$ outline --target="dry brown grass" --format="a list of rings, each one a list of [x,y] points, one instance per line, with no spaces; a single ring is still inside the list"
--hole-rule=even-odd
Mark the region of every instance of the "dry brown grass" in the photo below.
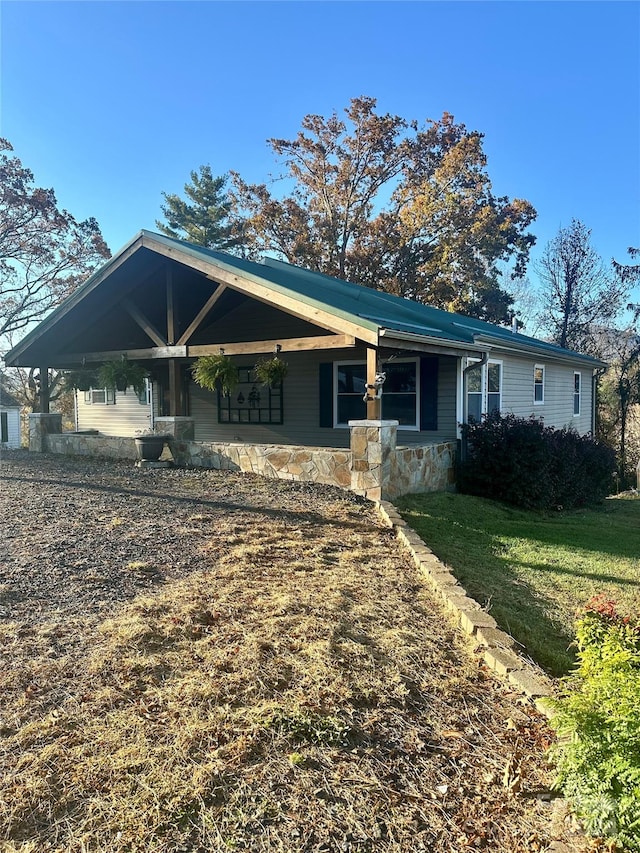
[[[211,529],[197,572],[125,604],[87,639],[87,656],[51,656],[56,637],[76,630],[63,620],[33,625],[1,624],[0,643],[13,654],[13,668],[0,673],[0,690],[5,698],[0,724],[0,849],[5,853],[85,853],[208,851],[288,851],[405,853],[409,851],[540,851],[550,840],[550,808],[543,795],[549,783],[542,755],[549,734],[544,721],[487,673],[425,590],[417,573],[367,507],[336,497],[325,526],[302,516],[298,523],[272,515],[253,527],[194,513],[188,524]],[[154,560],[125,570],[146,571]]]

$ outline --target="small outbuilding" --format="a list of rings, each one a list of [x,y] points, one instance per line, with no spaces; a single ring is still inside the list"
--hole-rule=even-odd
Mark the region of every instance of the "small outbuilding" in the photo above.
[[[20,418],[21,406],[18,400],[0,385],[0,449],[5,448],[19,448],[21,445],[21,439]]]

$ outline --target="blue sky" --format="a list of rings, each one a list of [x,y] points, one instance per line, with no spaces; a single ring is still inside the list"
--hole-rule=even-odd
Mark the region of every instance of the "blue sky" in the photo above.
[[[535,258],[560,226],[577,217],[592,229],[592,243],[604,258],[624,260],[627,246],[640,246],[640,5],[636,2],[263,2],[71,2],[3,2],[1,6],[0,129],[40,185],[54,187],[60,204],[80,219],[95,215],[113,252],[142,228],[154,229],[164,191],[180,193],[192,170],[208,162],[216,175],[234,168],[250,181],[263,181],[279,170],[265,140],[271,136],[293,138],[304,114],[340,112],[353,96],[376,96],[379,109],[422,121],[449,112],[470,128],[484,133],[489,172],[496,194],[528,199],[537,209]]]

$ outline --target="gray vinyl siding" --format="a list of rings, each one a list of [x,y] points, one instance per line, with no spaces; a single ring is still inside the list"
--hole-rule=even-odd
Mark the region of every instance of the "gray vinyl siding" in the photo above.
[[[233,424],[218,424],[217,395],[202,389],[192,382],[190,386],[190,412],[195,422],[195,441],[240,441],[248,443],[266,443],[334,447],[349,447],[349,428],[320,428],[319,423],[319,365],[326,362],[366,360],[365,350],[356,348],[335,351],[327,350],[284,354],[290,370],[283,384],[283,425]],[[441,357],[439,363],[438,388],[438,430],[425,432],[398,430],[398,445],[417,444],[442,440],[456,440],[456,359]],[[251,366],[256,360],[250,356],[233,358],[238,366]],[[412,357],[408,352],[402,356]]]
[[[85,396],[83,391],[76,391],[77,421],[78,430],[96,429],[105,436],[133,436],[137,431],[149,429],[151,425],[151,406],[140,404],[138,396],[131,387],[126,393],[115,391],[115,404],[85,404]]]
[[[18,448],[21,446],[20,423],[20,410],[17,408],[11,408],[7,407],[0,410],[6,416],[7,434],[7,442],[0,442],[0,448]]]
[[[531,417],[542,418],[545,425],[556,428],[571,427],[583,435],[592,431],[592,379],[593,371],[589,368],[568,366],[546,362],[542,359],[527,359],[503,357],[503,380],[502,409],[503,413],[512,413],[519,417]],[[544,386],[544,403],[534,403],[534,368],[537,364],[545,367]],[[580,415],[576,417],[573,413],[574,395],[574,372],[581,373],[581,398]]]

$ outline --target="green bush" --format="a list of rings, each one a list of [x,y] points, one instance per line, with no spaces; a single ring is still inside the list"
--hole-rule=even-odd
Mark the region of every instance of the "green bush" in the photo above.
[[[561,697],[552,703],[554,713],[552,724],[558,735],[558,741],[550,753],[558,772],[558,784],[591,835],[611,838],[626,851],[640,852],[640,620],[618,616],[613,603],[600,597],[591,601],[584,614],[576,623],[576,642],[578,649],[578,670],[574,676],[564,680]]]
[[[615,460],[614,451],[590,436],[581,436],[572,429],[554,430],[535,418],[524,419],[508,414],[493,413],[480,421],[462,425],[463,441],[467,448],[466,458],[459,461],[457,475],[458,488],[461,492],[494,499],[530,509],[572,508],[599,502],[611,492]]]

